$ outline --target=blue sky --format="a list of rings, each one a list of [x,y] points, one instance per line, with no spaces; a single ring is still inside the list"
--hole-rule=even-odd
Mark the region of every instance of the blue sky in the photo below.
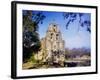
[[[72,48],[70,49],[75,48],[80,48],[84,47],[89,48],[91,47],[91,41],[90,43],[91,39],[91,33],[87,32],[85,27],[79,27],[80,26],[78,22],[79,18],[77,16],[77,21],[76,19],[73,23],[69,24],[69,26],[67,30],[66,27],[66,19],[65,21],[63,15],[62,17],[63,13],[64,12],[51,12],[43,11],[43,14],[47,17],[43,20],[43,24],[39,24],[39,30],[38,30],[40,37],[41,38],[45,37],[47,29],[48,29],[50,23],[54,22],[55,23],[59,25],[59,27],[58,27],[60,30],[61,31],[63,40],[65,40],[65,47],[68,48]],[[87,19],[87,20],[91,20],[91,14],[87,13],[84,13],[84,17],[83,15],[82,20]],[[35,12],[37,11],[32,11]],[[77,29],[79,28],[79,30]]]

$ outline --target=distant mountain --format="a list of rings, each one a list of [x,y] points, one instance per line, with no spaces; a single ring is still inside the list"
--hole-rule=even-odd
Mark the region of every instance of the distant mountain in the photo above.
[[[88,48],[76,48],[70,49],[66,48],[65,51],[65,53],[67,57],[70,56],[81,56],[86,55],[90,56],[91,54],[91,50]]]

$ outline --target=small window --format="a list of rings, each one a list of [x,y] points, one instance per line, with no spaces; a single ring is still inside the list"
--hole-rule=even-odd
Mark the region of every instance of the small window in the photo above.
[[[53,33],[51,33],[51,38],[52,40]]]
[[[53,26],[56,27],[55,23]]]
[[[59,36],[57,33],[56,36]]]
[[[58,36],[60,35],[56,34],[56,40],[58,40]]]

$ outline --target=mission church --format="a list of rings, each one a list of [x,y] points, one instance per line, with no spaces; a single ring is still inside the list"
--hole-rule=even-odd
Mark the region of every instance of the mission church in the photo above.
[[[49,24],[48,31],[47,29],[46,36],[45,37],[41,39],[41,51],[37,52],[39,53],[35,55],[35,59],[40,60],[44,62],[49,61],[59,63],[60,62],[64,62],[65,58],[65,42],[62,38],[62,35],[59,29],[59,28],[58,24],[54,23],[50,23],[52,24]]]

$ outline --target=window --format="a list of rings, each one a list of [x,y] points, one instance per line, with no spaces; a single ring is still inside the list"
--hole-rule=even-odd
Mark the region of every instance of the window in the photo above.
[[[56,40],[58,40],[59,34],[56,34]]]
[[[53,33],[51,33],[51,38],[52,40]]]
[[[55,23],[53,26],[56,27]]]

